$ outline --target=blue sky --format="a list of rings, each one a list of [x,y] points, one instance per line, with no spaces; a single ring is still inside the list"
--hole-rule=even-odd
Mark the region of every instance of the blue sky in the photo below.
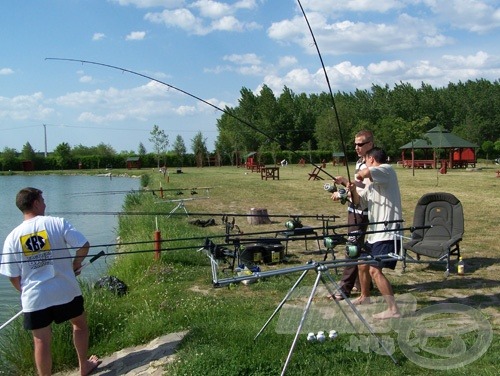
[[[184,1],[180,0],[5,0],[0,2],[0,150],[9,147],[20,151],[27,141],[37,151],[45,151],[45,128],[48,152],[62,142],[75,145],[95,146],[101,143],[109,144],[117,151],[137,151],[140,142],[151,152],[150,133],[155,124],[165,131],[172,145],[177,135],[181,135],[189,150],[192,138],[201,130],[211,151],[217,136],[216,124],[221,112],[172,89],[141,77],[100,66],[45,59],[51,57],[88,60],[117,66],[150,76],[198,96],[220,107],[237,105],[241,88],[245,87],[257,92],[266,83],[278,97],[285,85],[297,93],[318,93],[327,90],[325,78],[304,19],[295,0]],[[301,0],[316,37],[334,92],[369,88],[374,84],[391,86],[402,81],[419,87],[422,82],[438,87],[457,82],[484,78],[492,81],[500,79],[500,2],[495,0]]]

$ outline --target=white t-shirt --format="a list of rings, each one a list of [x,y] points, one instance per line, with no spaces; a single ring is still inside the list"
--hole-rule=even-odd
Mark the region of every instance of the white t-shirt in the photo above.
[[[74,273],[72,264],[73,260],[69,247],[75,250],[81,248],[88,240],[68,222],[62,218],[46,216],[37,216],[22,223],[11,232],[5,240],[0,267],[0,273],[9,277],[21,277],[21,301],[24,312],[32,312],[56,305],[68,303],[82,293]]]
[[[375,224],[374,223],[399,220],[402,218],[402,211],[401,198],[397,176],[391,165],[387,164],[382,164],[379,166],[375,166],[369,167],[372,178],[372,184],[368,185],[367,188],[360,193],[361,205],[368,207],[368,215],[370,224],[368,226],[367,231],[381,231],[383,232],[371,233],[367,234],[365,239],[368,243],[372,244],[379,241],[394,240],[395,231],[382,231],[388,229],[396,229],[399,223],[388,223],[386,227],[385,223]]]
[[[371,183],[370,179],[366,178],[362,181],[358,181],[355,177],[354,181],[358,194],[361,194],[362,190],[366,188]],[[362,209],[357,209],[354,204],[352,204],[348,206],[348,211],[350,212],[354,212],[361,215],[367,215],[368,213],[366,206],[361,205]],[[356,163],[355,172],[354,171],[355,176],[358,172],[367,168],[366,162],[365,162],[364,158],[360,158]]]

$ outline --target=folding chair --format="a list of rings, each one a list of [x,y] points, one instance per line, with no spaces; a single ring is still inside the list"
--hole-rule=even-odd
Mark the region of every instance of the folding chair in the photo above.
[[[403,244],[403,272],[406,267],[406,262],[425,263],[429,263],[429,261],[420,261],[420,256],[424,256],[437,259],[431,263],[446,263],[446,268],[445,277],[449,277],[450,267],[450,256],[457,255],[457,261],[460,256],[459,242],[461,241],[464,231],[464,221],[462,204],[455,196],[449,193],[441,192],[435,193],[428,193],[422,196],[417,203],[414,214],[413,227],[415,228],[412,233],[410,241]],[[413,251],[417,256],[417,261],[408,255],[406,251]]]

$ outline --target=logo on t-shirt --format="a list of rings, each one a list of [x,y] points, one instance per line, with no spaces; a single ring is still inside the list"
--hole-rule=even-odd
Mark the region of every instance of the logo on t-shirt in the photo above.
[[[52,264],[53,262],[51,258],[51,246],[46,229],[35,233],[28,234],[21,236],[20,240],[22,249],[24,256],[29,259],[28,263],[31,269],[37,269],[43,266]]]
[[[29,257],[43,251],[50,251],[51,247],[46,229],[38,232],[21,236],[21,244],[23,252],[26,257]]]

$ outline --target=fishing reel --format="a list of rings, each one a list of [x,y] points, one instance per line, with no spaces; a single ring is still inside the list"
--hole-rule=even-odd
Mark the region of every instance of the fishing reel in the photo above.
[[[287,229],[288,230],[292,231],[299,228],[300,228],[304,227],[299,218],[294,218],[285,222],[285,226]]]
[[[338,188],[335,183],[333,184],[329,183],[325,183],[324,186],[324,190],[325,190],[331,193],[337,192],[340,200],[341,204],[345,204],[347,202],[348,196],[348,190],[342,187]]]
[[[351,258],[358,258],[360,255],[362,248],[361,240],[362,234],[358,234],[358,231],[353,231],[355,232],[351,232],[347,239],[346,246],[346,257]]]
[[[324,246],[328,249],[332,249],[337,246],[337,245],[346,243],[344,236],[337,234],[332,234],[334,235],[327,236],[323,238],[323,242]]]

